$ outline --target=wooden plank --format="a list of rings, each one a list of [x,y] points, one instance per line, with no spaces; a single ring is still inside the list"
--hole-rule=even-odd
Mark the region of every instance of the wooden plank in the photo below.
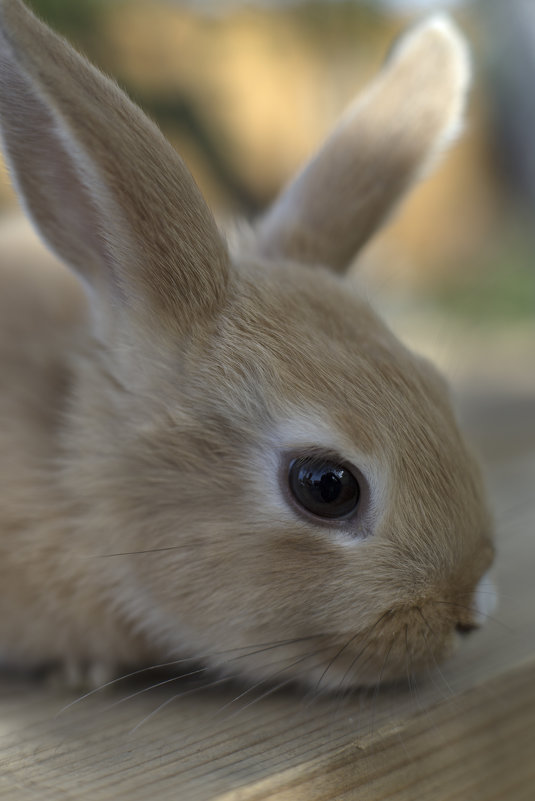
[[[7,677],[0,684],[0,798],[10,801],[81,799],[89,801],[139,801],[152,797],[190,801],[321,801],[343,799],[403,801],[423,798],[438,801],[504,799],[522,801],[535,796],[535,583],[533,579],[535,544],[535,430],[532,404],[522,404],[525,436],[502,459],[492,437],[492,424],[480,433],[493,462],[489,477],[491,497],[500,511],[497,574],[502,603],[495,617],[481,632],[471,636],[453,660],[412,691],[394,689],[356,694],[344,699],[298,697],[296,693],[280,693],[259,699],[266,687],[242,695],[243,687],[200,689],[182,681],[128,697],[144,685],[119,685],[112,691],[97,693],[60,712],[73,698],[63,690]],[[495,430],[503,440],[506,417]]]
[[[418,715],[415,719],[391,732],[378,732],[374,737],[361,739],[336,754],[285,772],[239,792],[235,791],[218,796],[217,801],[325,801],[329,799],[358,799],[362,801],[432,799],[436,801],[510,799],[533,799],[535,792],[535,767],[533,734],[535,730],[535,660],[521,668]]]

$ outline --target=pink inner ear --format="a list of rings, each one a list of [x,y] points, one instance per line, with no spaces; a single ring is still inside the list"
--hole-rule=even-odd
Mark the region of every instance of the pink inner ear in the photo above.
[[[22,199],[43,237],[57,254],[93,287],[94,303],[106,306],[119,300],[126,315],[137,324],[139,320],[161,321],[167,332],[186,332],[217,314],[226,297],[229,269],[227,249],[213,218],[186,166],[159,130],[119,88],[72,49],[69,44],[46,27],[20,2],[0,2],[0,122],[14,178]]]
[[[53,108],[42,99],[39,92],[10,56],[6,45],[5,57],[0,57],[2,80],[0,84],[0,117],[5,149],[13,178],[25,207],[45,240],[56,254],[91,283],[96,277],[94,270],[98,261],[103,259],[103,243],[99,236],[95,208],[76,168],[65,137],[61,135],[59,122],[55,117]]]

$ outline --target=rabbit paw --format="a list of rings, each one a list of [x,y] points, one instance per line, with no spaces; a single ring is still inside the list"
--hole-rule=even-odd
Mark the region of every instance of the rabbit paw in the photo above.
[[[56,688],[68,689],[80,693],[85,693],[104,688],[110,684],[117,676],[117,668],[112,664],[98,661],[92,662],[84,662],[73,660],[67,660],[53,669],[48,676],[48,681],[50,685]]]

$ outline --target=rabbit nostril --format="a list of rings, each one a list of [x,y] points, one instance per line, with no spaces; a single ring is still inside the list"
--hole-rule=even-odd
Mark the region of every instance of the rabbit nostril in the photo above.
[[[455,627],[457,632],[458,632],[462,635],[466,635],[477,629],[479,627],[475,624],[463,623],[458,622]]]

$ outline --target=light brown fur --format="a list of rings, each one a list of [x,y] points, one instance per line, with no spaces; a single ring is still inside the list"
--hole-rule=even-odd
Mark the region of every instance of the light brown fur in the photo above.
[[[422,669],[450,652],[456,625],[473,623],[473,592],[493,559],[490,525],[477,468],[458,431],[443,382],[431,366],[404,348],[339,272],[458,129],[469,76],[463,42],[448,21],[439,17],[407,34],[362,102],[354,105],[321,153],[251,232],[226,245],[186,168],[158,131],[120,91],[31,15],[19,0],[0,0],[0,120],[6,155],[23,201],[47,242],[83,281],[62,265],[16,271],[2,263],[0,286],[2,391],[0,397],[0,658],[13,665],[32,666],[55,661],[77,666],[146,664],[188,655],[252,678],[293,678],[327,687],[368,683]],[[295,510],[284,488],[284,453],[317,448],[333,451],[362,471],[371,487],[367,515],[349,524],[315,523]]]

